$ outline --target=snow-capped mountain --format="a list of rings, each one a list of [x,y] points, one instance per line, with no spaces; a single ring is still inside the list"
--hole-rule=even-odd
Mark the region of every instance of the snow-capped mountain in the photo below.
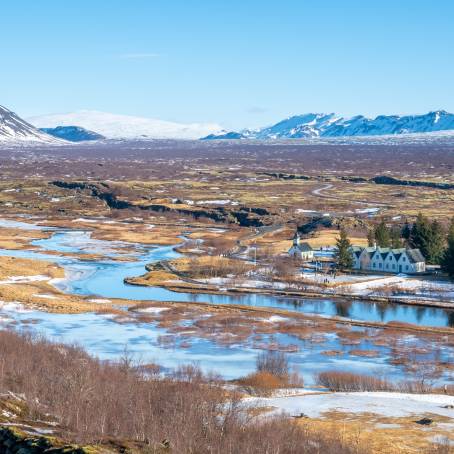
[[[60,144],[65,142],[45,133],[36,128],[21,118],[17,114],[2,106],[0,106],[0,143],[14,144],[15,143],[25,144],[29,143],[34,144]]]
[[[229,132],[225,131],[221,134],[208,136],[203,139],[208,140],[231,139],[251,139],[266,140],[325,137],[370,136],[393,135],[447,131],[454,130],[454,115],[443,110],[439,110],[422,115],[395,116],[380,115],[373,119],[360,115],[349,118],[340,117],[333,114],[316,114],[312,113],[290,117],[271,126],[255,130],[245,130],[238,132]]]
[[[81,127],[75,126],[59,126],[55,128],[40,128],[41,131],[52,136],[72,142],[92,141],[105,139],[105,137],[99,134]]]
[[[183,124],[147,118],[114,114],[95,111],[80,111],[75,113],[48,115],[40,116],[29,118],[28,121],[39,128],[54,128],[60,126],[71,126],[75,125],[100,134],[109,139],[198,139],[210,134],[219,134],[223,129],[217,124],[198,123],[190,124]]]

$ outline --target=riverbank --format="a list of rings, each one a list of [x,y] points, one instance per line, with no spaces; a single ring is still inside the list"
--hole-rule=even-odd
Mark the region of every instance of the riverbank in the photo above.
[[[279,297],[314,298],[332,298],[344,300],[358,300],[375,303],[386,304],[397,304],[413,306],[441,308],[454,310],[454,302],[439,301],[435,300],[416,297],[413,299],[409,296],[405,298],[400,297],[365,295],[358,295],[326,290],[321,291],[309,290],[310,291],[276,288],[275,286],[285,287],[284,283],[278,283],[273,286],[273,282],[265,288],[261,287],[249,287],[245,284],[235,287],[227,282],[223,282],[218,284],[207,284],[192,278],[188,278],[180,273],[176,269],[165,264],[154,263],[146,266],[147,271],[144,275],[136,277],[126,278],[125,283],[132,285],[155,287],[162,287],[175,292],[184,292],[203,293],[219,295],[254,294],[270,295]]]

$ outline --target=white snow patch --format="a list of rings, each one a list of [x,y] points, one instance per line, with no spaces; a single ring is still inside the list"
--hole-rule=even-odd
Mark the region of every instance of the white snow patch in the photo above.
[[[416,416],[428,413],[454,418],[454,410],[445,406],[454,405],[454,396],[427,394],[412,394],[385,392],[359,392],[355,393],[330,393],[310,394],[287,397],[253,398],[247,401],[248,406],[263,407],[274,407],[273,413],[287,413],[291,415],[298,415],[302,413],[310,417],[321,417],[323,413],[335,410],[348,413],[372,413],[388,417],[395,417]]]
[[[9,277],[5,280],[0,281],[0,284],[27,283],[32,282],[49,280],[49,276],[39,275],[35,275],[31,276],[13,276]]]

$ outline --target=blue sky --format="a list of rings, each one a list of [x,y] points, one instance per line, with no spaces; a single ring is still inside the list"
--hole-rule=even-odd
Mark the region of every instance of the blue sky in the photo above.
[[[261,0],[185,0],[81,0],[70,2],[47,0],[24,0],[15,2],[2,2],[0,21],[2,40],[0,47],[0,102],[23,116],[68,112],[85,109],[151,117],[182,122],[197,121],[217,122],[229,128],[264,125],[293,114],[309,112],[336,112],[342,115],[392,113],[421,113],[439,108],[454,111],[454,2],[450,0],[326,0],[322,1],[290,0],[273,1]]]

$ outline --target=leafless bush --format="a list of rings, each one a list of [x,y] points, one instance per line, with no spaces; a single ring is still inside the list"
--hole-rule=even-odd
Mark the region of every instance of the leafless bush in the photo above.
[[[248,376],[238,380],[238,383],[246,387],[249,392],[253,393],[268,394],[273,390],[286,387],[303,387],[303,379],[296,370],[291,370],[289,364],[287,356],[282,352],[274,350],[269,350],[258,354],[256,362],[256,371]]]
[[[454,385],[446,385],[442,387],[434,387],[426,380],[422,380],[418,377],[417,379],[392,383],[385,379],[359,374],[335,371],[328,371],[317,374],[316,378],[316,382],[320,385],[325,387],[332,391],[348,392],[361,391],[383,391],[398,392],[414,394],[421,394],[436,393],[441,394],[454,395]]]
[[[327,388],[332,391],[348,392],[355,391],[385,391],[394,390],[393,386],[386,380],[366,375],[335,371],[320,372],[316,377],[316,380],[318,384]]]
[[[357,446],[350,447],[336,434],[308,432],[284,417],[246,420],[238,398],[220,387],[218,378],[204,376],[196,366],[181,367],[170,377],[164,378],[145,367],[136,367],[126,353],[120,364],[104,362],[92,358],[79,348],[53,344],[43,339],[20,335],[6,331],[0,331],[0,393],[10,391],[25,396],[30,419],[40,419],[44,413],[54,415],[61,427],[68,429],[67,436],[72,441],[84,443],[99,443],[111,439],[127,439],[139,444],[141,452],[160,452],[161,441],[168,438],[171,452],[207,454],[306,453],[346,454],[361,453]],[[262,362],[264,366],[281,373],[288,371],[287,361],[277,356]]]
[[[290,368],[287,356],[283,353],[278,351],[267,351],[261,353],[257,356],[256,365],[257,372],[264,372],[269,373],[278,377],[283,377],[288,376]]]

